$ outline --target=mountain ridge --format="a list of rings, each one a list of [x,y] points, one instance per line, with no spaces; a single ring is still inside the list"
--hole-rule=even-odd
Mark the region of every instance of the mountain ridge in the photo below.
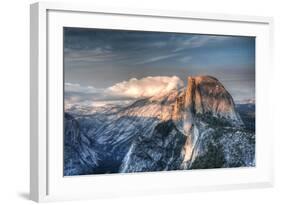
[[[236,108],[231,95],[217,79],[211,76],[191,76],[187,78],[187,88],[175,89],[164,95],[158,95],[138,100],[128,106],[116,109],[114,109],[114,113],[96,113],[91,116],[77,118],[83,133],[96,143],[95,149],[99,149],[96,153],[107,153],[99,156],[99,165],[104,161],[111,161],[117,164],[114,172],[134,172],[187,169],[204,168],[214,168],[209,161],[213,161],[214,167],[243,166],[254,166],[254,149],[255,137],[254,133],[249,133],[244,128],[244,124]],[[234,159],[231,158],[231,154],[239,156]],[[227,142],[233,145],[232,147],[226,147]],[[240,150],[242,146],[245,147],[246,152]],[[235,159],[240,163],[234,164]]]

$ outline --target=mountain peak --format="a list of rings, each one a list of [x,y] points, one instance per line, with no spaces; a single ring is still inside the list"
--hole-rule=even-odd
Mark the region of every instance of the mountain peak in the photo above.
[[[158,92],[151,97],[139,99],[128,105],[106,109],[101,109],[90,115],[76,114],[72,116],[65,114],[64,125],[65,133],[64,138],[65,148],[64,175],[74,175],[100,173],[133,172],[169,170],[227,167],[250,166],[255,166],[255,121],[249,120],[247,129],[247,120],[244,125],[234,105],[232,97],[218,79],[211,76],[189,76],[187,80],[187,86],[171,89],[167,92]],[[246,114],[240,111],[245,109],[245,105],[240,105],[239,110],[242,118],[248,120],[250,115],[254,117],[254,110]]]
[[[191,98],[194,105],[193,111],[197,114],[198,113],[209,113],[217,117],[223,117],[227,119],[231,120],[237,124],[243,124],[239,116],[235,110],[235,107],[233,99],[229,92],[225,88],[217,78],[210,76],[197,76],[195,77],[189,77],[189,81],[192,81],[188,85],[190,91],[186,94]]]
[[[197,115],[203,114],[207,114],[217,118],[223,118],[229,121],[234,125],[244,125],[239,115],[235,110],[234,101],[229,93],[220,82],[219,80],[214,77],[210,76],[191,76],[187,78],[187,87],[182,95],[179,95],[174,106],[173,117],[174,121],[178,122],[181,121],[182,125],[183,133],[188,134],[192,123],[194,119]]]

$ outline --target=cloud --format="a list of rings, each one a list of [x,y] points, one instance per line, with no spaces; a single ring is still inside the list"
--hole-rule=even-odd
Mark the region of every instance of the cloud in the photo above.
[[[177,89],[183,86],[183,81],[179,78],[175,76],[170,77],[164,76],[159,76],[153,77],[149,76],[144,78],[139,79],[133,78],[128,81],[124,81],[116,84],[115,85],[108,88],[106,92],[107,92],[112,95],[116,95],[121,97],[136,98],[151,97],[155,95],[164,94],[168,93],[169,92],[174,89]]]
[[[66,92],[72,92],[89,93],[98,93],[103,91],[103,89],[99,89],[92,86],[81,86],[80,84],[72,83],[65,83],[65,84],[64,88]]]
[[[163,95],[168,93],[172,90],[181,88],[184,84],[182,80],[175,76],[170,77],[168,76],[162,76],[150,77],[151,76],[139,79],[133,78],[127,81],[120,82],[110,87],[103,89],[90,86],[81,86],[80,84],[70,83],[65,83],[65,103],[68,107],[74,105],[84,105],[84,104],[97,106],[99,101],[103,104],[124,101],[122,102],[133,100],[150,97],[157,95]]]
[[[201,35],[195,35],[190,38],[186,39],[181,39],[179,42],[178,38],[177,48],[172,52],[176,52],[181,51],[185,49],[195,48],[199,48],[205,46],[206,46],[211,43],[216,43],[227,40],[232,39],[232,37],[226,36],[219,36]]]
[[[103,46],[99,46],[92,48],[88,47],[90,48],[76,49],[64,48],[64,56],[66,61],[71,63],[76,61],[96,63],[108,62],[110,60],[117,60],[121,57],[116,53],[114,53],[111,46],[110,45],[107,45]]]
[[[190,56],[185,56],[181,58],[180,57],[180,61],[185,63],[190,61],[191,59],[192,61],[192,57]]]
[[[193,37],[183,42],[183,45],[188,46],[192,48],[202,47],[203,46],[210,42],[210,41],[215,40],[218,38],[215,36],[193,36]]]
[[[145,60],[134,63],[136,64],[143,64],[155,62],[166,59],[171,58],[177,56],[177,54],[169,54],[167,55],[157,56],[149,58]]]
[[[123,64],[129,64],[140,65],[152,63],[157,63],[167,59],[171,60],[178,60],[181,56],[183,50],[194,49],[207,46],[213,42],[219,42],[228,39],[233,39],[233,37],[208,35],[186,34],[185,35],[166,33],[152,33],[130,32],[116,32],[88,30],[80,31],[80,35],[70,35],[73,30],[65,36],[66,40],[64,50],[64,54],[66,65],[73,63],[82,65],[76,67],[81,67],[86,64],[110,65]]]

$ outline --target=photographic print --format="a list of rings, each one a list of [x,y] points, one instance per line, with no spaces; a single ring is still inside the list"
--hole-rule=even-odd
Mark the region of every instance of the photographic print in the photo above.
[[[147,172],[181,170],[245,167],[255,167],[255,37],[215,35],[163,32],[117,30],[105,29],[64,27],[63,35],[64,41],[64,148],[64,176],[121,173]]]

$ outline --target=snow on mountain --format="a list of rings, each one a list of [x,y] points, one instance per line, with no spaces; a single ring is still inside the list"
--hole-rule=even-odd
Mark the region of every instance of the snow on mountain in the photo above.
[[[121,172],[133,172],[182,169],[212,168],[223,167],[253,166],[255,153],[254,146],[254,133],[244,129],[244,125],[239,115],[236,110],[232,97],[218,80],[209,76],[200,76],[196,77],[189,77],[188,82],[187,89],[179,92],[174,101],[170,105],[172,108],[170,117],[161,120],[158,126],[162,125],[160,130],[157,126],[151,136],[140,136],[135,140],[120,169]],[[163,147],[159,146],[161,142],[167,145]],[[158,141],[159,135],[162,137]],[[172,161],[176,162],[171,165]]]
[[[87,173],[91,173],[94,168],[98,166],[99,159],[98,154],[93,147],[93,141],[91,140],[80,130],[78,122],[74,118],[68,114],[64,114],[64,125],[65,129],[64,136],[64,175],[78,175]]]
[[[80,132],[92,143],[83,143],[87,148],[79,151],[89,153],[89,159],[100,159],[92,163],[92,169],[85,168],[84,173],[106,173],[152,171],[205,168],[247,166],[254,166],[255,148],[255,136],[254,132],[245,128],[231,96],[216,78],[208,76],[188,77],[188,88],[174,88],[167,92],[161,92],[151,97],[140,99],[125,105],[112,105],[99,108],[93,112],[89,112],[83,108],[68,110],[78,123]],[[76,173],[66,172],[68,176]],[[66,158],[68,165],[71,158]],[[65,126],[66,133],[70,127]],[[91,156],[90,150],[94,151]],[[81,172],[77,170],[76,174]]]

